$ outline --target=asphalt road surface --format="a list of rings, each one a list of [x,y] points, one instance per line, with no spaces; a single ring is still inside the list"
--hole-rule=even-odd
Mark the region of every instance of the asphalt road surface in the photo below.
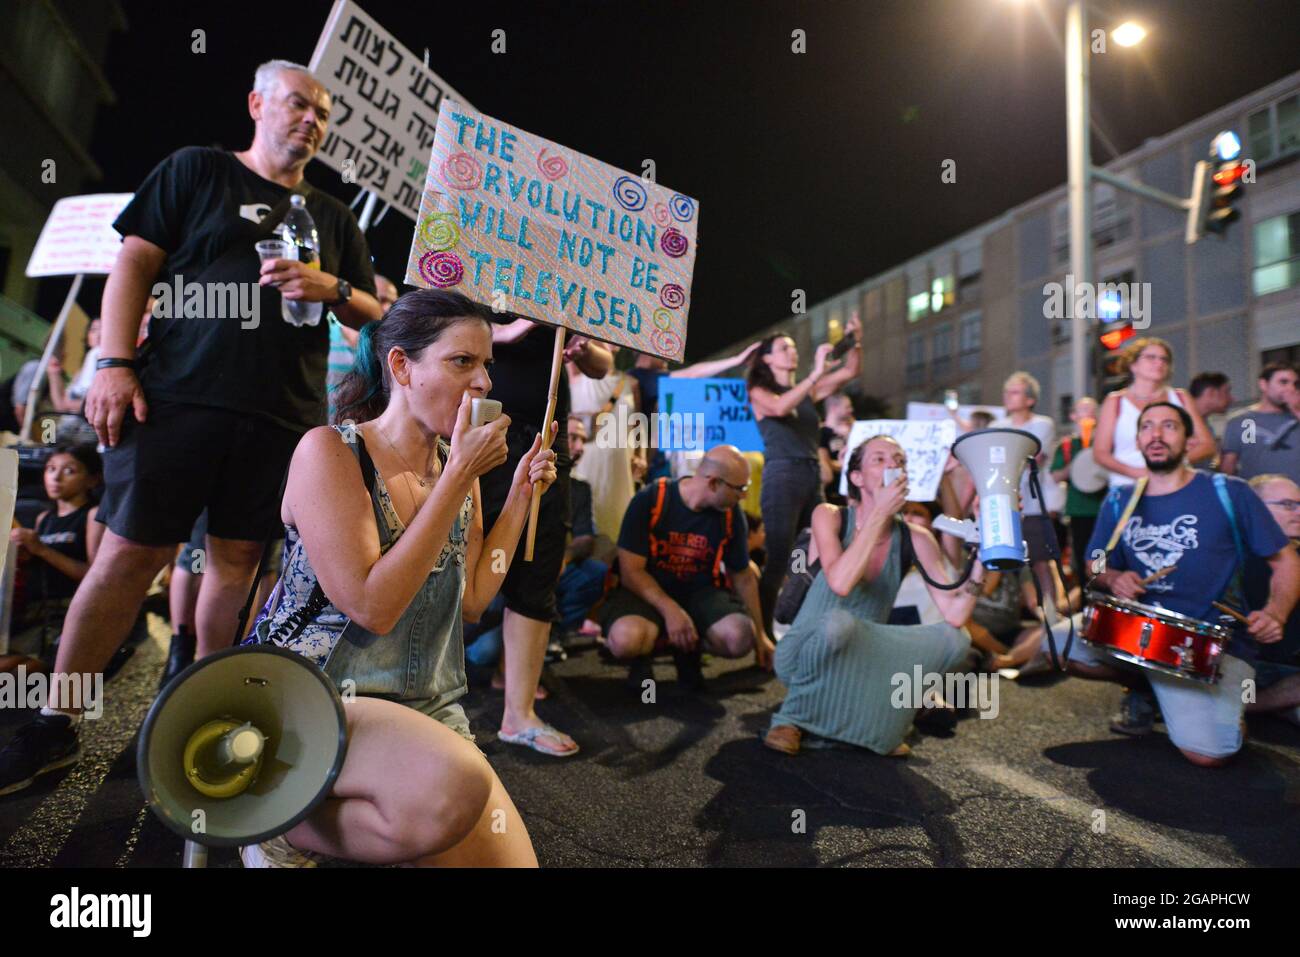
[[[1132,740],[1107,730],[1120,694],[1115,686],[1051,677],[1021,684],[1000,680],[997,718],[965,717],[947,737],[913,733],[910,759],[888,759],[857,749],[807,749],[793,758],[763,748],[759,739],[783,693],[779,681],[747,664],[712,661],[705,692],[689,695],[677,685],[671,660],[657,663],[654,704],[624,687],[625,671],[589,647],[548,668],[545,680],[552,694],[539,713],[580,742],[581,754],[561,761],[497,741],[501,693],[476,688],[466,702],[476,736],[524,817],[542,866],[973,866],[1099,867],[1272,866],[1300,864],[1300,729],[1272,718],[1251,718],[1248,746],[1227,769],[1201,770],[1183,761],[1162,732]],[[0,867],[167,867],[180,865],[181,842],[152,817],[139,793],[130,745],[155,691],[168,629],[163,619],[151,615],[150,636],[108,687],[103,718],[85,723],[82,763],[47,776],[25,792],[0,799]],[[29,712],[0,711],[0,741],[6,739]],[[234,851],[217,850],[209,866],[239,866]]]

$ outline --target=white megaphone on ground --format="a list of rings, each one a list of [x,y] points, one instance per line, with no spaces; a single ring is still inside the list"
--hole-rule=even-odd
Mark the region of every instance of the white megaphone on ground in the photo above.
[[[1038,438],[1026,431],[1007,428],[994,428],[965,433],[954,442],[951,451],[972,476],[979,498],[979,523],[942,516],[935,521],[935,527],[979,544],[979,559],[984,566],[996,570],[1016,569],[1027,563],[1027,549],[1022,535],[1020,506],[1018,502],[1022,473],[1042,447]]]
[[[227,847],[259,843],[286,832],[307,817],[328,795],[342,767],[347,745],[347,728],[340,695],[319,668],[297,654],[269,645],[232,647],[197,661],[170,682],[152,705],[139,734],[137,760],[139,783],[151,809],[169,828],[186,839],[185,866],[204,866],[208,846]]]

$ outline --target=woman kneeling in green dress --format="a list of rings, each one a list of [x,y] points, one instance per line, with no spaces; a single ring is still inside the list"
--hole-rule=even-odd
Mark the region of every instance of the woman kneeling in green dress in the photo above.
[[[963,660],[971,641],[962,628],[971,614],[985,572],[977,562],[967,586],[951,592],[927,586],[945,622],[926,626],[886,625],[902,576],[902,535],[910,535],[913,558],[934,581],[949,582],[936,539],[929,530],[906,523],[897,515],[908,497],[905,472],[887,487],[883,482],[885,469],[905,469],[906,457],[899,443],[887,436],[877,436],[857,446],[848,461],[849,507],[821,504],[813,511],[810,563],[820,559],[821,567],[789,632],[777,644],[774,669],[789,690],[764,743],[790,755],[798,752],[803,732],[871,749],[878,754],[902,756],[910,750],[903,740],[914,721],[921,690],[909,690],[919,664],[923,675],[942,675]],[[902,696],[895,690],[901,680],[910,686]],[[895,706],[900,697],[908,706]]]

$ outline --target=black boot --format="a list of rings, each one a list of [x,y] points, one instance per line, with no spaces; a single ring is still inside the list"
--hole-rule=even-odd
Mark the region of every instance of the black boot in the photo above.
[[[196,644],[196,637],[183,626],[172,636],[168,659],[160,683],[160,690],[166,687],[170,681],[192,663],[194,659]]]

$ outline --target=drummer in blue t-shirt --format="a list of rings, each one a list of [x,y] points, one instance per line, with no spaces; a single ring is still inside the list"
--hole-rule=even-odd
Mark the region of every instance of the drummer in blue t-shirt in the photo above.
[[[1254,679],[1254,643],[1268,644],[1281,640],[1283,625],[1300,595],[1300,562],[1275,520],[1243,480],[1195,471],[1183,459],[1193,422],[1186,411],[1164,401],[1148,405],[1139,417],[1137,441],[1150,478],[1113,549],[1107,550],[1116,526],[1134,492],[1132,488],[1114,489],[1103,504],[1088,550],[1093,568],[1105,567],[1090,584],[1120,598],[1162,608],[1203,621],[1220,621],[1214,602],[1243,607],[1235,585],[1244,556],[1265,558],[1273,572],[1267,605],[1247,615],[1249,624],[1240,626],[1221,659],[1217,684],[1205,684],[1154,669],[1143,670],[1159,703],[1172,742],[1194,765],[1221,766],[1243,746],[1244,683]],[[1135,670],[1092,645],[1076,641],[1071,648],[1069,671],[1082,677],[1134,685]],[[1130,692],[1124,705],[1127,723],[1150,730],[1155,706],[1139,692]],[[1059,643],[1065,632],[1062,622],[1053,629]],[[1154,581],[1149,576],[1173,568]]]

